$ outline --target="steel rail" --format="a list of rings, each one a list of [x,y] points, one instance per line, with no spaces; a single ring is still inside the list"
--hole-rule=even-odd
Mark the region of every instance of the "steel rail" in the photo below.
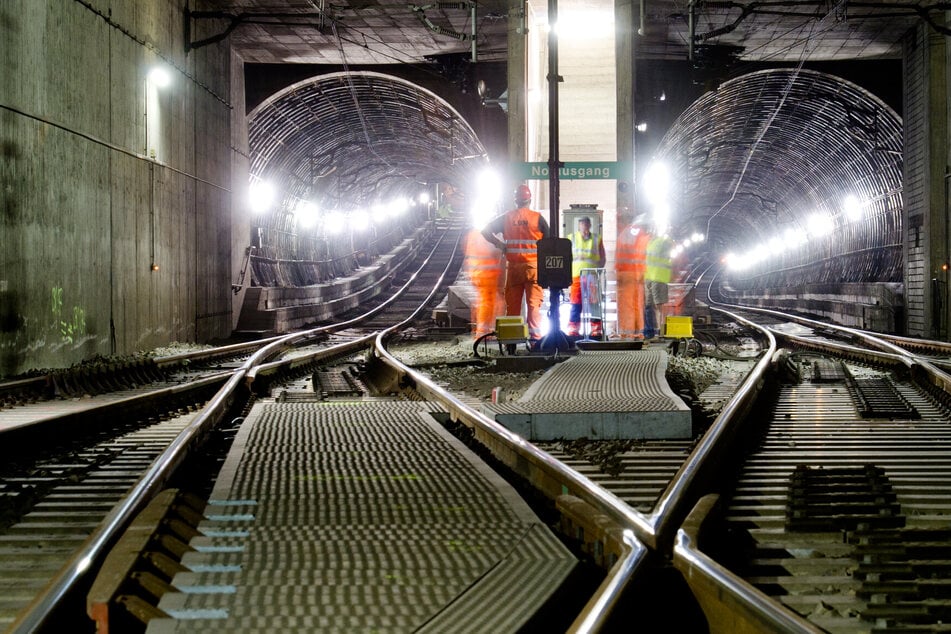
[[[288,335],[280,335],[272,337],[218,347],[209,350],[186,352],[154,358],[155,363],[160,367],[175,366],[182,363],[226,357],[251,352],[270,343],[283,339]]]
[[[625,554],[619,559],[608,573],[606,578],[580,614],[567,630],[568,634],[581,634],[601,631],[607,626],[607,622],[625,589],[647,557],[648,548],[634,536],[632,532],[625,530],[622,538],[626,548]]]
[[[650,534],[651,528],[648,519],[616,496],[492,419],[473,409],[437,385],[429,378],[395,359],[379,342],[374,354],[398,374],[402,382],[406,382],[423,397],[444,407],[451,419],[473,429],[477,440],[487,447],[495,456],[552,500],[562,495],[574,495],[607,516],[622,529],[629,532],[629,537],[625,540],[626,550],[584,609],[573,626],[573,631],[598,631],[592,627],[605,622],[624,589],[642,568],[641,564],[646,560],[647,548],[639,536]]]
[[[306,364],[368,347],[369,340],[373,340],[372,354],[396,373],[401,383],[405,382],[423,397],[445,407],[451,418],[483,432],[481,440],[504,462],[554,499],[560,495],[573,494],[614,519],[622,529],[623,552],[571,627],[570,632],[597,632],[604,627],[623,592],[647,559],[649,550],[637,537],[636,533],[650,530],[642,515],[629,507],[614,495],[494,421],[470,407],[420,373],[399,361],[386,348],[387,341],[415,320],[435,297],[445,279],[445,271],[433,286],[433,290],[409,317],[383,331],[290,359],[261,364],[248,372],[249,386],[256,378],[278,372],[283,368]],[[399,292],[412,285],[418,274],[414,274]],[[372,312],[378,312],[387,306],[381,305]],[[527,472],[522,465],[533,465]],[[395,295],[386,304],[396,300]]]
[[[673,565],[682,573],[698,600],[710,623],[729,623],[739,631],[760,631],[781,634],[817,634],[824,631],[766,596],[750,584],[716,562],[701,551],[699,545],[703,523],[709,518],[715,507],[719,496],[715,494],[709,494],[700,499],[677,532],[673,550]],[[742,618],[742,623],[737,623],[737,614]]]
[[[821,340],[790,333],[780,332],[773,330],[774,334],[780,339],[794,343],[800,347],[812,350],[817,350],[832,353],[862,361],[870,360],[885,365],[901,366],[909,370],[913,369],[917,364],[915,358],[908,355],[869,349],[833,341]]]
[[[7,631],[16,633],[37,631],[47,620],[69,591],[89,572],[93,562],[100,558],[125,527],[165,485],[176,470],[186,459],[192,443],[218,424],[231,402],[244,374],[247,363],[240,370],[233,373],[226,383],[215,395],[202,411],[152,464],[126,497],[110,511],[100,524],[100,528],[90,536],[61,570],[20,614]]]
[[[691,496],[702,475],[709,473],[729,448],[730,441],[765,384],[765,375],[772,365],[776,349],[776,338],[767,330],[737,315],[722,311],[731,317],[761,332],[769,343],[767,350],[678,472],[650,516],[640,513],[609,492],[483,414],[472,409],[434,383],[427,377],[401,363],[387,351],[384,344],[388,331],[381,333],[374,353],[424,397],[445,406],[451,418],[475,430],[477,438],[508,466],[521,475],[552,499],[564,494],[577,496],[620,526],[626,535],[624,552],[573,624],[571,631],[594,632],[604,625],[624,590],[640,571],[648,550],[662,549],[667,541],[674,541],[674,531],[695,501]],[[767,622],[778,617],[764,608],[762,616]]]
[[[409,379],[413,389],[425,398],[445,407],[452,420],[463,423],[477,431],[476,438],[483,442],[495,456],[554,500],[561,495],[573,493],[613,519],[623,530],[623,553],[572,625],[570,632],[597,632],[604,626],[625,589],[647,559],[648,548],[635,536],[648,528],[642,515],[629,507],[614,495],[480,412],[476,411],[420,373],[399,361],[386,349],[386,343],[391,337],[411,323],[432,300],[442,285],[445,275],[445,271],[434,286],[433,290],[408,319],[380,332],[376,337],[372,353],[380,361],[396,372],[401,381]]]
[[[624,590],[642,568],[647,558],[648,549],[637,537],[637,533],[646,534],[650,528],[644,516],[628,506],[616,496],[493,420],[472,408],[422,374],[399,361],[386,348],[386,341],[408,324],[431,299],[442,282],[442,276],[435,289],[410,318],[381,332],[376,339],[373,354],[396,373],[402,382],[408,379],[414,390],[424,397],[445,407],[451,419],[466,425],[475,431],[475,435],[494,455],[515,472],[524,477],[553,501],[561,495],[572,494],[587,502],[613,520],[624,531],[622,555],[608,573],[605,579],[571,626],[570,632],[597,632],[605,625]]]
[[[386,348],[386,342],[413,321],[434,298],[445,278],[445,272],[437,281],[432,292],[411,315],[401,322],[378,333],[293,359],[262,364],[249,373],[249,382],[262,375],[276,373],[283,367],[295,364],[301,365],[365,348],[370,339],[374,340],[372,354],[397,373],[402,380],[409,379],[415,391],[425,398],[445,407],[453,420],[483,431],[501,445],[502,453],[493,447],[494,443],[487,444],[494,454],[537,486],[539,482],[538,473],[522,471],[518,465],[533,464],[552,485],[543,491],[552,499],[565,494],[575,494],[614,519],[623,527],[622,540],[624,547],[622,555],[609,571],[605,579],[574,622],[569,632],[599,632],[605,625],[624,590],[647,559],[648,549],[637,537],[632,525],[626,525],[634,513],[634,523],[640,522],[642,531],[649,530],[640,513],[630,508],[614,495],[484,415],[468,406],[425,376],[396,359]],[[415,273],[403,288],[410,286],[416,278]],[[505,456],[514,456],[514,461],[505,461]]]
[[[9,443],[11,438],[24,432],[44,431],[48,433],[52,427],[61,424],[69,424],[91,414],[100,414],[104,416],[133,408],[140,407],[154,401],[159,402],[191,392],[196,392],[227,381],[231,371],[223,371],[191,380],[187,383],[163,388],[154,389],[147,392],[126,397],[105,403],[90,409],[55,415],[21,424],[11,424],[0,429],[0,436]]]
[[[717,617],[728,614],[727,620],[737,625],[737,615],[742,616],[742,625],[753,631],[814,634],[822,631],[762,593],[703,553],[698,547],[700,527],[716,503],[717,495],[706,495],[698,501],[685,495],[689,486],[700,474],[717,465],[717,461],[732,443],[732,439],[764,386],[766,372],[773,365],[776,355],[776,338],[772,330],[724,309],[710,307],[763,333],[771,344],[739,390],[722,411],[665,493],[663,504],[657,507],[664,531],[683,516],[672,511],[690,503],[692,507],[674,533],[672,551],[674,566],[682,573],[710,622],[721,622]]]
[[[769,309],[725,304],[735,309],[762,314],[816,328],[838,332],[860,340],[869,346],[891,354],[907,358],[909,365],[922,369],[929,382],[944,392],[951,393],[951,375],[936,366],[929,360],[913,353],[885,339],[867,331],[852,328],[835,324],[826,323]],[[787,337],[791,336],[771,328],[770,330],[781,336]]]
[[[7,381],[0,383],[0,394],[7,392],[15,392],[27,389],[38,389],[48,387],[50,378],[45,375],[42,376],[32,377]]]
[[[714,309],[760,332],[769,343],[765,352],[706,432],[661,496],[649,518],[655,547],[673,540],[674,532],[695,502],[690,496],[694,493],[701,475],[707,474],[718,466],[748,412],[758,398],[765,383],[766,373],[773,364],[777,346],[775,337],[770,331],[740,316],[721,309]]]
[[[270,375],[285,367],[294,367],[368,347],[378,334],[374,332],[349,342],[341,343],[311,354],[301,355],[290,360],[282,360],[259,364],[250,370],[247,378],[250,385],[260,376]],[[377,315],[394,303],[415,284],[421,270],[428,265],[445,236],[442,235],[421,265],[391,297],[364,314],[343,322],[307,331],[308,338],[312,338],[318,334],[326,332],[335,332],[354,326]],[[432,299],[445,280],[446,272],[445,269],[434,285],[433,291],[424,299],[419,308],[408,318],[397,325],[402,326],[413,320]],[[461,238],[457,241],[449,260],[450,265],[460,244]]]
[[[914,347],[929,348],[940,351],[945,354],[951,355],[951,342],[928,339],[924,339],[904,336],[887,333],[872,333],[884,340],[889,341],[900,346],[914,348]]]
[[[377,334],[372,334],[306,356],[312,360],[366,347],[374,340],[371,353],[394,370],[423,396],[443,405],[452,418],[475,429],[477,438],[505,462],[553,500],[565,494],[575,495],[612,519],[623,531],[624,551],[572,626],[572,632],[595,632],[604,626],[624,590],[642,569],[650,547],[657,548],[657,534],[671,522],[673,514],[687,503],[691,485],[716,455],[720,436],[728,436],[727,416],[721,415],[668,489],[661,510],[648,517],[631,508],[615,496],[482,414],[472,409],[421,374],[397,361],[386,349],[386,341],[418,315],[432,299],[445,280],[445,270],[430,294],[406,320]],[[64,570],[19,618],[12,631],[33,631],[39,627],[70,586],[84,574],[124,526],[168,480],[170,473],[185,460],[190,443],[218,424],[242,384],[249,388],[258,376],[275,372],[282,367],[305,362],[302,357],[273,362],[280,354],[329,330],[358,324],[365,316],[349,321],[277,338],[255,352],[231,377],[201,413],[152,466],[125,501],[114,509],[102,524],[104,529],[93,536]],[[771,355],[765,355],[740,391],[723,410],[744,412],[761,383],[761,377]],[[391,299],[367,314],[377,314],[416,281],[418,270]]]

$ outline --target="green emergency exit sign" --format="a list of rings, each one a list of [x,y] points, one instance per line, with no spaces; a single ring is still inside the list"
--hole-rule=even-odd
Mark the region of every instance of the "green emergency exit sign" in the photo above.
[[[631,162],[618,161],[612,162],[589,161],[587,162],[564,162],[559,171],[559,180],[604,180],[608,179],[621,180],[632,180]],[[513,177],[517,180],[549,180],[549,169],[548,162],[524,162],[512,164]]]

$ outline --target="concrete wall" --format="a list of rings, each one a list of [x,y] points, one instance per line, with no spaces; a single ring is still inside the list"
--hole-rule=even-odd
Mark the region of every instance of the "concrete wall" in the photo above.
[[[951,247],[949,243],[948,168],[951,152],[948,131],[951,126],[951,96],[948,83],[951,73],[948,58],[951,52],[945,37],[922,24],[907,35],[904,41],[903,63],[904,137],[903,187],[904,275],[907,310],[907,334],[946,340],[949,335],[949,273],[941,267],[947,263]]]
[[[617,103],[614,25],[613,20],[614,2],[607,0],[564,0],[558,4],[559,19],[568,24],[558,42],[558,73],[563,79],[558,88],[559,128],[559,159],[564,162],[617,160]],[[534,24],[528,35],[535,41],[527,48],[535,52],[534,77],[528,77],[540,92],[535,119],[529,121],[529,136],[533,138],[527,160],[543,162],[549,160],[548,49],[548,35],[542,24]],[[607,229],[615,227],[616,191],[617,182],[613,180],[578,180],[560,179],[560,208],[566,210],[571,203],[596,203],[605,211],[606,239],[609,234]],[[549,209],[548,182],[535,182],[534,209]],[[547,20],[547,8],[543,2],[535,2],[533,16]],[[584,14],[601,18],[584,24],[574,24]]]
[[[97,355],[126,354],[176,341],[203,341],[231,334],[235,299],[230,289],[242,259],[236,248],[248,240],[232,227],[247,225],[243,210],[232,210],[234,182],[247,182],[247,160],[231,149],[247,146],[231,136],[243,119],[243,88],[232,85],[241,65],[233,60],[226,44],[185,53],[182,16],[185,0],[99,0],[83,3],[54,0],[3,0],[0,9],[0,239],[0,377],[35,368],[64,367]],[[145,76],[151,64],[165,60],[173,83],[163,90],[150,89]]]

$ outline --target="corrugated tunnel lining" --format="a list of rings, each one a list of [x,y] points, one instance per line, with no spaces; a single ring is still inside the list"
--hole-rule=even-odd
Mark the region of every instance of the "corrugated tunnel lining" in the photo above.
[[[838,77],[814,71],[783,69],[755,72],[732,80],[703,96],[678,118],[659,146],[656,157],[670,165],[671,182],[681,184],[672,194],[674,225],[677,234],[704,233],[711,260],[730,250],[763,243],[789,229],[802,232],[806,216],[815,211],[839,213],[836,232],[820,246],[800,248],[797,254],[768,260],[769,266],[787,269],[801,262],[836,261],[838,279],[827,281],[893,281],[901,276],[902,124],[897,114],[871,93]],[[841,215],[843,198],[850,192],[866,204],[862,220],[849,222]]]
[[[269,180],[287,198],[311,199],[322,208],[346,210],[356,205],[369,205],[387,196],[414,195],[421,183],[447,182],[460,186],[474,166],[486,161],[486,150],[466,121],[448,103],[427,90],[403,80],[372,72],[334,73],[302,81],[271,97],[249,115],[249,132],[252,175]]]

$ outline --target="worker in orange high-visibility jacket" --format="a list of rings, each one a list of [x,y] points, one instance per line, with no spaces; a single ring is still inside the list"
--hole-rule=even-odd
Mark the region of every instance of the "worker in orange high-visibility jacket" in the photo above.
[[[477,294],[471,308],[471,319],[474,337],[478,338],[494,330],[496,317],[503,313],[504,307],[501,284],[502,278],[502,252],[483,237],[479,230],[473,229],[466,236],[464,243],[464,261],[463,266]]]
[[[520,315],[524,297],[527,308],[526,320],[531,340],[536,341],[541,338],[541,306],[543,298],[543,289],[538,284],[538,264],[537,241],[548,235],[549,225],[542,215],[528,207],[531,201],[531,191],[524,183],[515,190],[515,208],[493,219],[482,231],[482,235],[504,253],[506,264],[504,291],[507,315],[514,316]]]
[[[616,254],[618,329],[618,334],[621,339],[644,341],[645,313],[645,276],[647,260],[647,249],[651,237],[644,218],[639,217],[621,231],[618,236]]]
[[[570,302],[571,306],[567,336],[577,337],[580,333],[580,320],[582,309],[582,286],[581,273],[582,269],[603,268],[606,261],[606,254],[601,236],[591,231],[592,222],[590,217],[585,216],[578,220],[578,230],[571,234],[572,250],[572,284],[570,290]],[[600,318],[592,318],[590,336],[594,338],[602,337],[602,326]]]

